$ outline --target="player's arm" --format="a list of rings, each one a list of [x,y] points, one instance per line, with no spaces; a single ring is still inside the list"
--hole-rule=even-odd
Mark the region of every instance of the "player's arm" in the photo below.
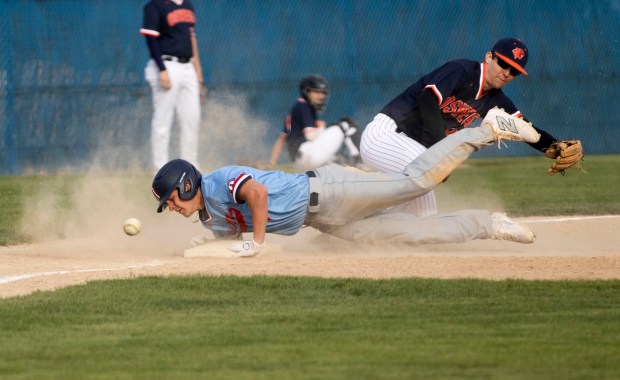
[[[252,215],[252,220],[254,228],[253,235],[254,242],[260,245],[263,245],[265,241],[266,227],[268,216],[268,188],[253,179],[249,179],[238,188],[237,197],[238,201],[245,201],[249,207]]]
[[[423,121],[424,127],[421,144],[430,147],[445,137],[445,129],[439,106],[438,98],[433,89],[429,88],[425,88],[421,93],[417,99],[417,103],[419,108],[421,117]]]
[[[273,147],[272,150],[269,162],[274,167],[277,163],[285,146],[287,140],[287,136],[283,131],[275,142]]]
[[[540,152],[545,152],[551,145],[553,143],[557,141],[557,139],[555,138],[547,132],[538,128],[534,126],[534,128],[541,136],[540,140],[536,143],[528,143],[531,147]]]
[[[151,35],[146,35],[147,46],[148,46],[151,58],[154,60],[160,71],[166,71],[166,68],[163,62],[161,49],[158,38]]]
[[[160,32],[155,20],[159,20],[159,14],[156,8],[149,3],[144,7],[144,27],[140,29],[140,33],[145,36],[150,55],[160,70],[159,75],[159,83],[162,88],[167,89],[171,87],[169,76],[162,58],[162,50],[159,41]]]
[[[194,27],[190,28],[190,38],[191,40],[193,64],[196,72],[198,81],[200,86],[200,97],[201,103],[205,101],[208,91],[208,90],[204,82],[203,72],[202,72],[200,56],[199,51],[195,30]]]
[[[537,143],[530,143],[529,145],[536,150],[543,153],[546,157],[555,160],[547,172],[552,175],[559,173],[564,174],[565,170],[575,166],[584,173],[586,173],[581,166],[580,162],[583,158],[583,147],[581,141],[576,139],[568,140],[558,140],[547,132],[536,127],[533,127],[541,136]]]

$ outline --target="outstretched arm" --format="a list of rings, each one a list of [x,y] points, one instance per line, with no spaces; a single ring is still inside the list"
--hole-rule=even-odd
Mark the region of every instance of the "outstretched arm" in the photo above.
[[[537,132],[541,134],[541,136],[540,140],[536,143],[528,143],[531,147],[540,152],[545,152],[551,145],[553,143],[557,141],[557,139],[555,138],[547,132],[538,128],[534,127],[534,128]]]

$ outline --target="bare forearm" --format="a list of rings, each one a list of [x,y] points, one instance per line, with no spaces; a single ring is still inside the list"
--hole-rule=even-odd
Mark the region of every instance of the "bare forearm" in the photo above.
[[[202,84],[204,83],[204,79],[201,66],[201,62],[200,57],[197,40],[194,28],[191,28],[190,31],[191,44],[192,46],[193,62],[197,75],[198,81]]]
[[[269,161],[271,165],[276,165],[279,159],[284,148],[286,142],[286,138],[284,134],[281,134],[274,144],[273,148],[272,149],[271,156]]]
[[[253,234],[253,238],[255,242],[262,245],[265,242],[266,228],[268,216],[268,208],[267,193],[263,194],[257,194],[251,198],[253,199],[248,201],[250,208],[254,229]]]

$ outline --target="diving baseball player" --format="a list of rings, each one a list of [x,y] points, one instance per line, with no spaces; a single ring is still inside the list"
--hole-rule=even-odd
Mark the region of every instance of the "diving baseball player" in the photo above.
[[[198,137],[201,114],[200,105],[206,94],[194,28],[196,19],[192,3],[188,0],[151,0],[144,6],[144,21],[140,33],[145,36],[151,58],[145,69],[145,78],[152,88],[153,102],[153,113],[151,125],[152,162],[156,170],[169,161],[169,143],[174,114],[176,114],[180,130],[180,154],[183,159],[196,163],[198,159]]]
[[[501,89],[520,75],[527,75],[525,67],[529,57],[529,50],[519,39],[505,38],[498,41],[486,55],[483,62],[463,59],[448,62],[425,75],[386,105],[363,132],[360,147],[362,158],[365,164],[371,168],[384,172],[402,172],[410,162],[447,136],[469,126],[477,119],[486,116],[490,109],[498,106],[514,117],[522,117],[521,112]],[[436,200],[433,191],[404,205],[399,209],[421,216],[432,215],[437,212]],[[546,132],[536,128],[541,135],[540,140],[528,143],[536,150],[545,152],[557,140]],[[567,168],[563,164],[560,168]]]
[[[161,212],[167,207],[188,218],[197,212],[203,225],[221,237],[240,237],[242,233],[253,232],[253,238],[230,247],[242,256],[253,256],[262,250],[266,232],[293,236],[304,224],[346,240],[403,242],[417,244],[433,244],[449,242],[463,242],[473,239],[502,239],[525,243],[533,243],[534,235],[526,226],[512,222],[503,214],[492,214],[484,210],[468,210],[425,217],[417,217],[412,214],[390,212],[387,208],[422,196],[433,189],[474,152],[499,140],[506,139],[536,143],[540,136],[529,123],[495,108],[487,117],[481,126],[460,131],[434,145],[406,167],[403,173],[370,173],[348,167],[331,164],[303,174],[292,174],[276,171],[265,171],[243,166],[226,166],[204,175],[185,160],[174,160],[163,166],[153,180],[152,191],[158,202],[157,212]]]

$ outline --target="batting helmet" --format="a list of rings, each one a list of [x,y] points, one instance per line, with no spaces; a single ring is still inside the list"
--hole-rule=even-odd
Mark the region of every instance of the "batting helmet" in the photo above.
[[[160,202],[156,212],[161,213],[167,206],[166,202],[177,188],[178,189],[180,199],[185,200],[191,200],[196,194],[201,182],[201,174],[196,167],[184,160],[180,159],[175,159],[165,164],[156,174],[152,183],[152,191],[155,197]]]
[[[323,92],[327,94],[329,93],[329,85],[326,79],[321,76],[317,75],[310,75],[303,78],[300,82],[299,87],[301,96],[312,105],[316,112],[320,113],[324,111],[326,104],[315,104],[311,103],[308,97],[309,91],[316,91]]]

